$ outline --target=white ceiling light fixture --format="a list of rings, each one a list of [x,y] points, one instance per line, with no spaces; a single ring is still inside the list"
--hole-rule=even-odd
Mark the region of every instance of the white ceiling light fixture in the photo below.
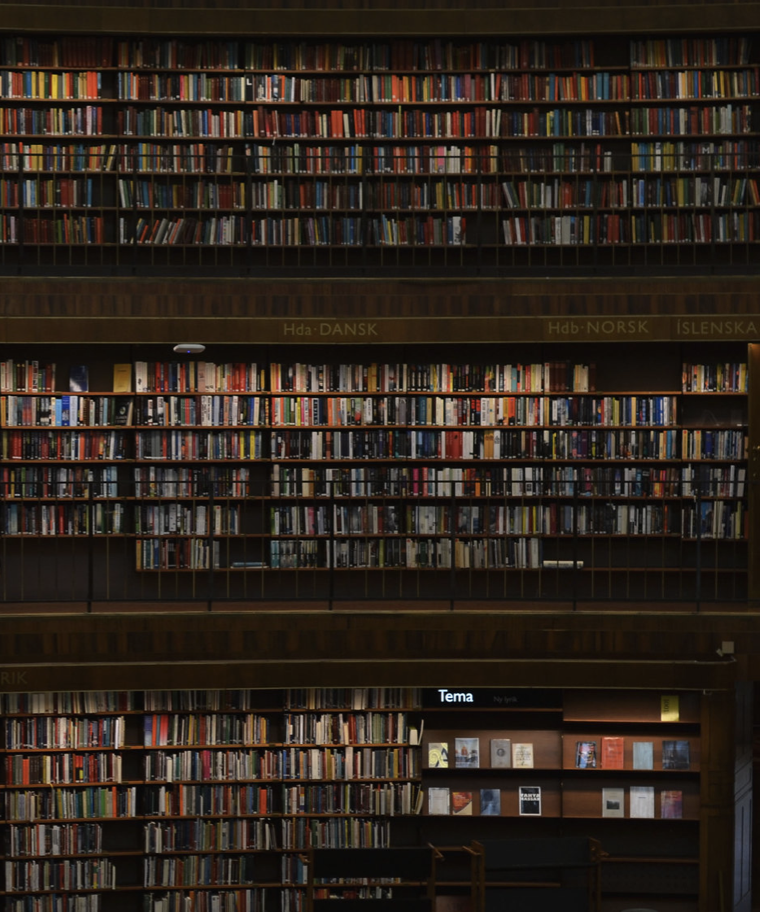
[[[174,346],[174,352],[188,354],[199,354],[205,351],[205,345],[198,343],[182,343]]]

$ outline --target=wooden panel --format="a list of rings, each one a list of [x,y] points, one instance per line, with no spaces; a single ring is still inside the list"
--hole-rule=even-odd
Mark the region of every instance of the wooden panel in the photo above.
[[[554,0],[536,0],[528,5],[524,0],[480,0],[470,8],[461,0],[425,0],[423,9],[400,0],[389,0],[381,5],[360,0],[322,0],[317,7],[304,1],[274,0],[264,8],[252,9],[251,0],[226,0],[222,9],[215,9],[211,0],[182,0],[181,29],[184,34],[290,34],[303,35],[347,34],[372,35],[388,32],[388,11],[393,10],[393,33],[398,35],[434,32],[439,35],[540,33],[653,31],[695,29],[758,28],[757,4],[750,2],[688,3],[683,0],[651,0],[645,6],[633,0],[622,0],[614,5],[598,0],[590,0],[581,5]],[[87,7],[87,30],[94,32],[147,32],[172,35],[177,33],[177,2],[171,0],[47,0],[22,4],[0,0],[0,27],[17,30],[78,31],[82,28],[82,7]]]
[[[594,693],[570,691],[565,695],[564,706],[564,717],[566,721],[591,721],[596,720],[634,722],[661,722],[661,694],[644,692],[623,694],[602,692]],[[682,695],[679,701],[680,722],[695,723],[699,722],[700,716],[699,699],[697,695]]]
[[[5,279],[0,297],[0,342],[17,343],[171,344],[189,338],[211,344],[354,344],[522,341],[552,342],[673,340],[681,342],[760,338],[760,321],[755,290],[750,280],[699,281],[633,280],[610,283],[590,280],[490,282],[367,282],[143,281],[120,279],[120,283]]]
[[[651,0],[646,5],[628,0],[612,5],[601,0],[589,0],[581,6],[557,0],[536,0],[528,5],[524,0],[480,0],[470,8],[460,0],[425,0],[424,6],[410,6],[402,0],[388,0],[381,5],[360,0],[320,0],[319,5],[273,0],[264,8],[252,9],[250,0],[225,0],[224,7],[216,10],[211,0],[182,0],[181,30],[186,34],[242,33],[311,34],[382,34],[388,30],[388,11],[393,10],[393,32],[397,35],[426,33],[459,35],[486,32],[497,34],[532,33],[656,31],[684,29],[701,29],[752,28],[758,26],[756,3],[744,2],[688,3],[683,0]],[[22,4],[1,0],[0,5],[0,28],[75,31],[82,30],[82,7],[88,7],[87,29],[91,31],[125,31],[177,34],[176,0],[47,0]]]

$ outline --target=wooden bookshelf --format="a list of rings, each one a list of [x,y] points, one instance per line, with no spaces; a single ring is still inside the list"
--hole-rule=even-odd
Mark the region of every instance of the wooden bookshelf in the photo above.
[[[463,587],[468,597],[545,598],[572,590],[581,599],[740,599],[747,596],[747,466],[748,378],[746,346],[736,343],[718,347],[665,345],[650,370],[637,372],[636,351],[541,347],[511,353],[472,351],[472,361],[455,360],[442,348],[439,360],[377,360],[375,351],[356,349],[365,359],[344,363],[326,349],[310,350],[311,360],[280,360],[284,354],[302,358],[303,351],[281,349],[256,362],[134,361],[126,392],[61,392],[67,366],[37,361],[3,361],[4,390],[0,395],[4,535],[6,549],[46,548],[65,538],[87,543],[72,550],[71,573],[102,554],[97,586],[111,573],[123,573],[121,586],[140,589],[165,572],[179,595],[199,596],[198,572],[216,593],[287,596],[303,585],[314,595],[415,591],[423,574],[431,591]],[[114,366],[102,360],[91,369],[104,390]]]
[[[3,265],[230,268],[383,270],[433,267],[498,269],[680,267],[749,265],[760,234],[760,196],[754,176],[759,153],[752,118],[760,80],[747,38],[727,35],[689,38],[540,40],[360,39],[351,44],[328,41],[127,38],[4,39],[0,61],[5,106],[0,115],[6,140],[0,148],[0,251]]]

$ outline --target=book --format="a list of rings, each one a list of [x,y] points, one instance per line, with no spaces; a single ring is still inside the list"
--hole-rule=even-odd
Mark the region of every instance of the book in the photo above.
[[[458,738],[455,739],[455,767],[460,768],[479,768],[479,738]]]
[[[435,787],[428,788],[428,815],[450,815],[450,792],[449,788]]]
[[[511,768],[511,743],[510,739],[491,739],[490,746],[490,759],[492,768]]]
[[[149,388],[148,379],[148,362],[142,361],[136,361],[134,366],[135,370],[135,376],[136,392],[147,392]]]
[[[633,769],[649,770],[653,769],[653,742],[649,741],[634,741],[632,745],[632,761]]]
[[[660,701],[660,720],[666,722],[676,722],[680,721],[679,695],[662,695]]]
[[[473,793],[469,791],[453,791],[451,794],[451,802],[452,814],[455,816],[472,816],[473,812]]]
[[[654,818],[654,787],[646,786],[631,786],[629,794],[630,802],[630,818]]]
[[[597,764],[597,745],[595,741],[577,741],[576,748],[575,767],[581,769],[592,768],[596,768]]]
[[[114,364],[113,369],[113,392],[132,392],[132,368],[131,364]]]
[[[601,767],[604,769],[624,769],[624,737],[603,737],[601,743]]]
[[[114,405],[113,425],[118,426],[129,426],[132,424],[133,410],[133,400],[131,396],[120,396],[115,398]]]
[[[515,768],[534,768],[534,752],[532,743],[514,743],[512,746],[512,766]]]
[[[541,788],[534,786],[520,786],[518,791],[519,801],[519,812],[520,816],[541,816]]]
[[[88,366],[84,365],[72,365],[70,369],[69,380],[69,392],[85,392],[89,390]]]
[[[428,742],[428,767],[432,769],[444,768],[448,768],[449,764],[448,759],[448,742]]]
[[[614,788],[603,788],[602,793],[602,817],[625,817],[625,793],[624,788]]]
[[[480,816],[501,816],[501,793],[500,789],[490,788],[492,789],[480,789]]]
[[[681,790],[663,790],[661,793],[661,819],[681,819],[683,815],[683,794]]]
[[[662,745],[662,770],[690,770],[690,745],[688,740],[663,740]]]

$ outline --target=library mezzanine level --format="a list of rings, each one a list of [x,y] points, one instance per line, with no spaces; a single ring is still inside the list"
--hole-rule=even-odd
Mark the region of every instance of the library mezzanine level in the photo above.
[[[754,848],[753,773],[760,750],[760,228],[760,2],[575,2],[344,0],[319,3],[180,0],[0,3],[0,652],[2,912],[376,912],[422,909],[444,912],[747,912],[760,907],[760,855]]]

